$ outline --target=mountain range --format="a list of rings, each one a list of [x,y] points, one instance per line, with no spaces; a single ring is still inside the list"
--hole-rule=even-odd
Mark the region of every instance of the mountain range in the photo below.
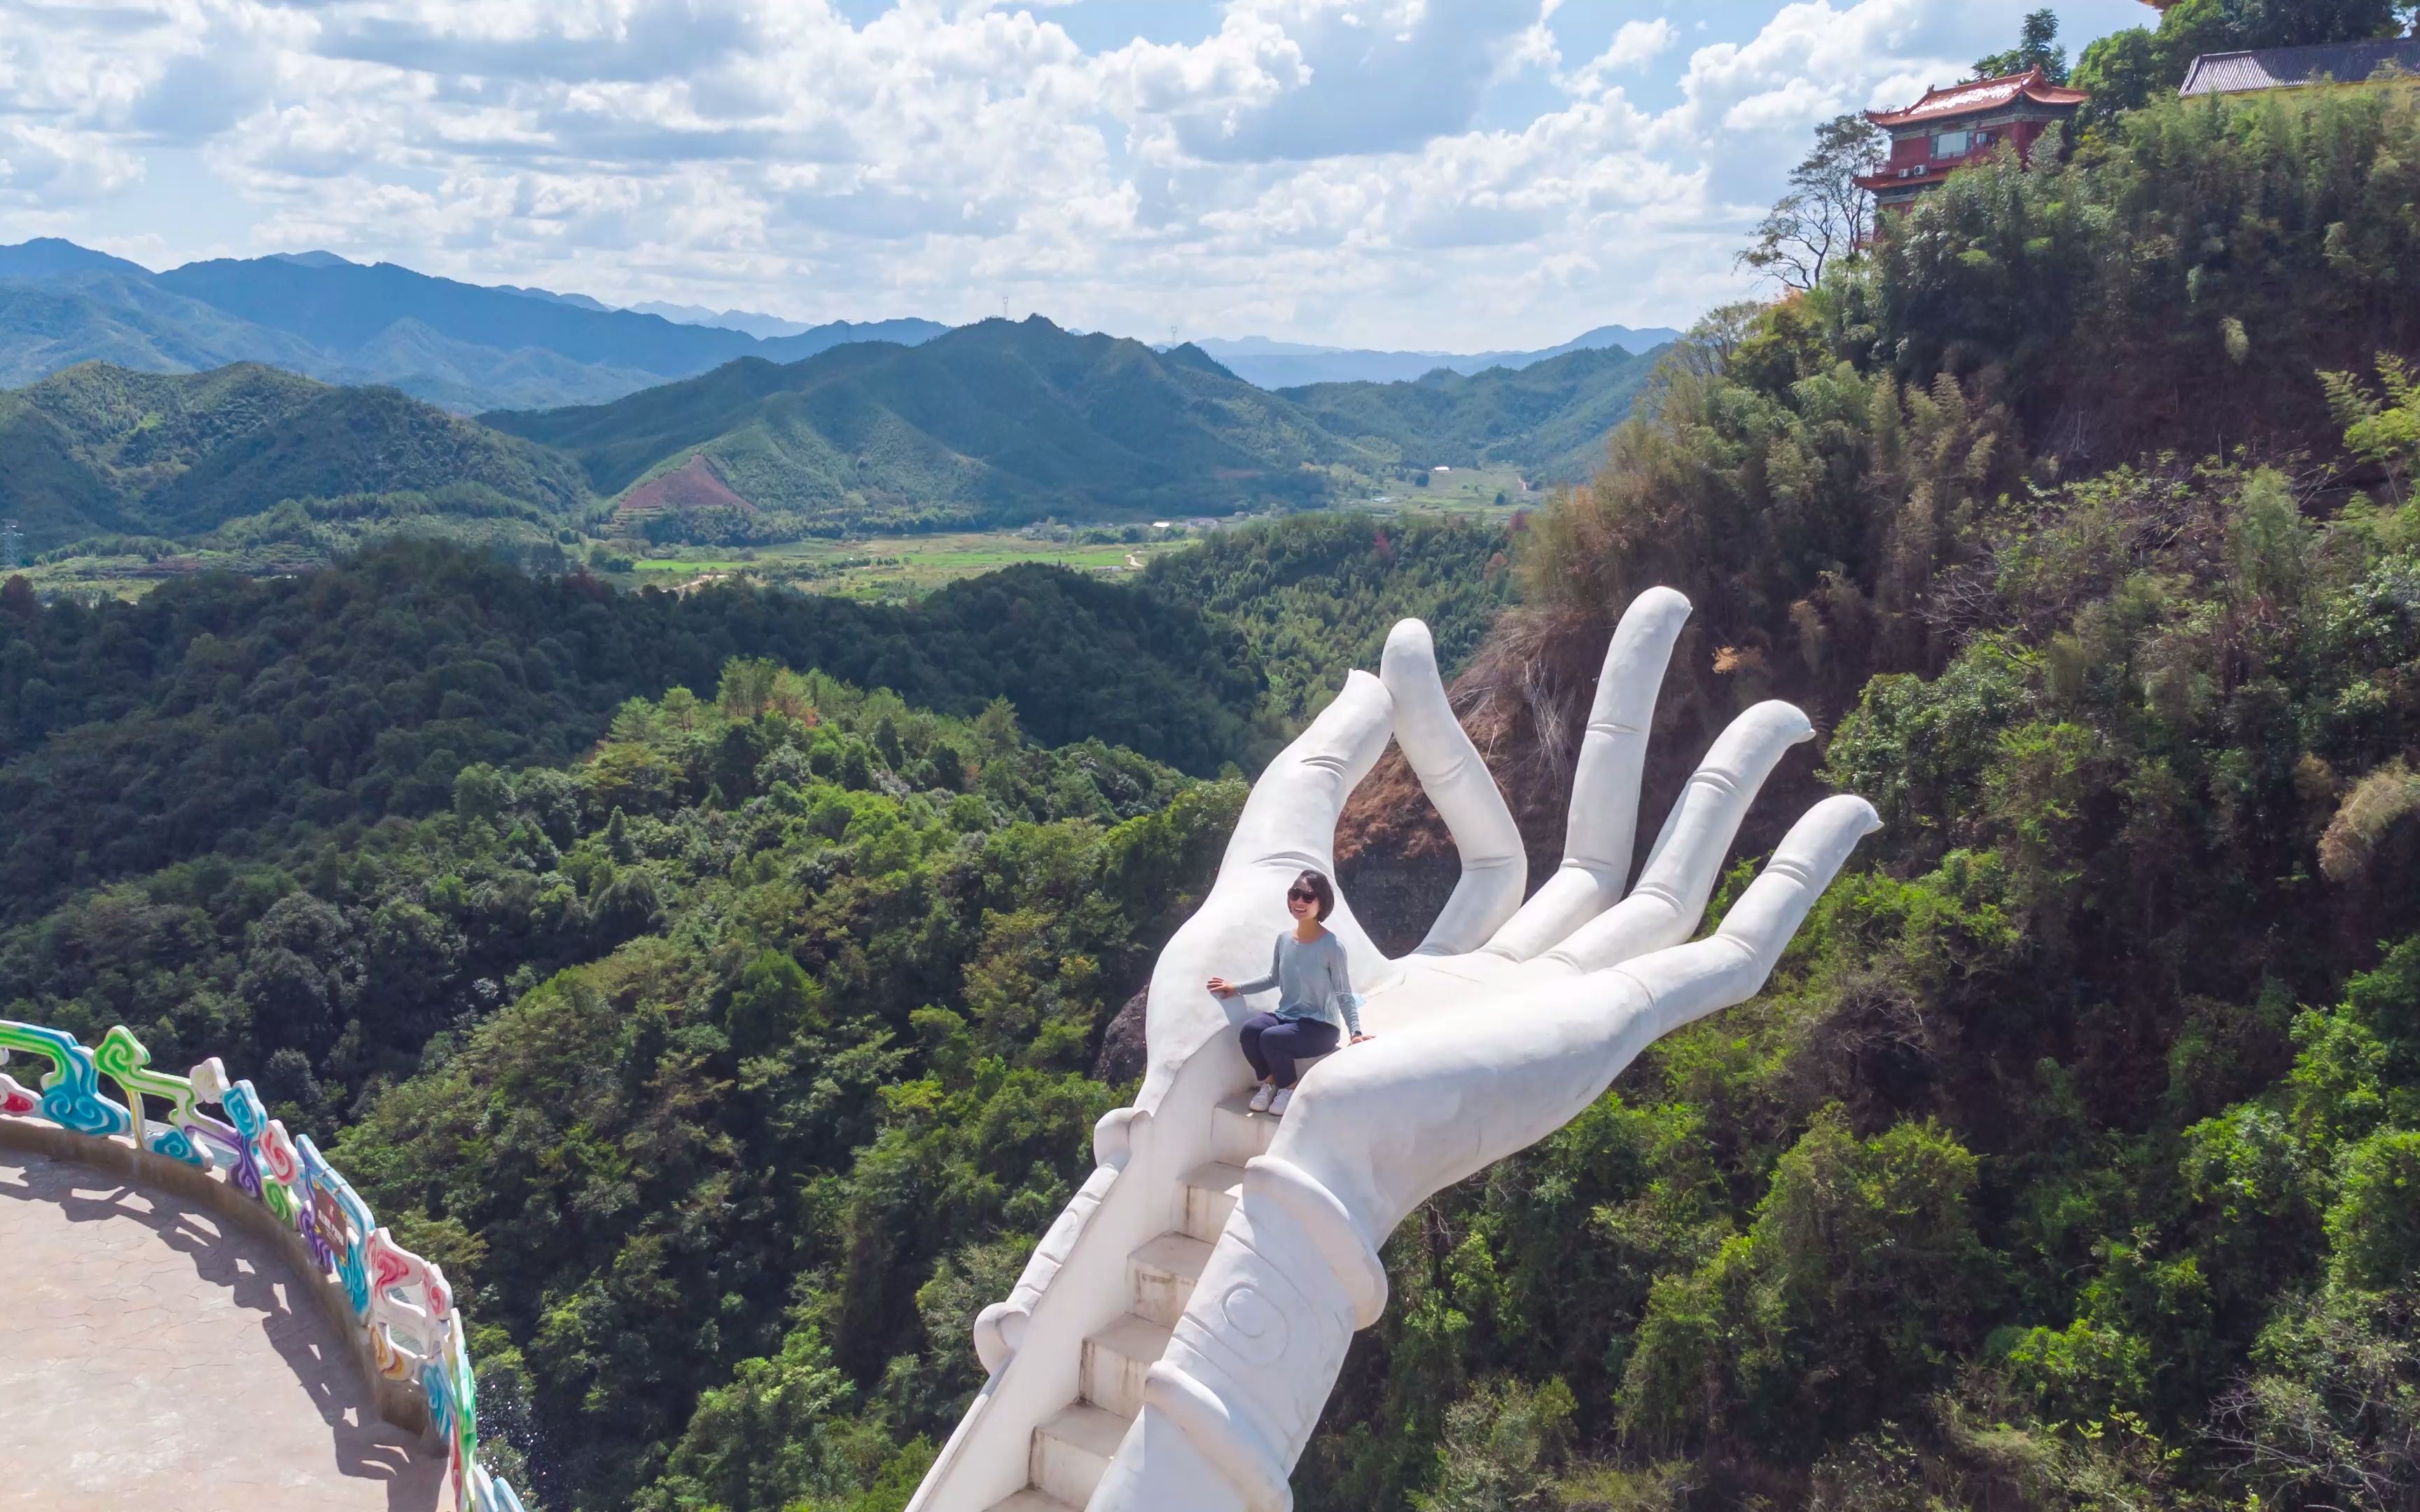
[[[385,384],[456,411],[597,402],[704,372],[744,356],[786,363],[849,342],[922,342],[948,328],[923,319],[829,323],[766,339],[721,326],[687,324],[548,290],[469,285],[385,263],[364,266],[324,252],[198,262],[160,272],[53,238],[0,248],[0,383],[27,384],[87,360],[156,372],[200,371],[234,363],[260,362],[338,384]]]
[[[1311,416],[1321,428],[1383,458],[1424,466],[1441,463],[1460,467],[1510,466],[1544,482],[1575,482],[1591,474],[1602,460],[1606,435],[1625,418],[1654,364],[1655,347],[1636,354],[1619,346],[1574,348],[1528,364],[1494,366],[1470,375],[1440,367],[1413,381],[1322,383],[1280,390],[1278,394]]]
[[[787,364],[839,346],[872,341],[915,345],[949,328],[922,318],[810,325],[761,312],[653,301],[619,310],[586,295],[527,286],[470,285],[386,263],[363,265],[325,251],[205,260],[157,272],[136,263],[54,238],[0,247],[0,385],[32,383],[84,361],[100,361],[152,372],[190,372],[256,361],[337,384],[385,384],[459,413],[605,403],[748,356]],[[1494,367],[1520,369],[1580,349],[1618,348],[1639,354],[1678,337],[1671,330],[1603,326],[1554,347],[1474,353],[1363,350],[1270,340],[1206,338],[1193,345],[1236,377],[1264,391],[1329,382],[1415,380],[1440,370],[1472,376]]]
[[[1537,350],[1507,350],[1465,354],[1433,351],[1397,351],[1344,348],[1278,341],[1257,336],[1238,339],[1204,338],[1194,344],[1241,378],[1264,388],[1281,389],[1321,383],[1365,381],[1381,383],[1415,380],[1440,370],[1472,376],[1492,368],[1521,369],[1574,351],[1612,348],[1641,355],[1680,338],[1681,332],[1668,328],[1634,329],[1609,324],[1596,328],[1564,344]]]
[[[1349,478],[1384,477],[1445,466],[1509,465],[1552,482],[1584,477],[1653,368],[1654,358],[1608,347],[1577,350],[1520,369],[1434,373],[1417,382],[1327,384],[1271,393],[1245,381],[1194,345],[1157,350],[1133,340],[1072,332],[1036,316],[1018,322],[989,318],[916,346],[852,344],[786,366],[749,360],[600,406],[483,415],[486,424],[563,452],[580,464],[594,489],[633,514],[724,508],[795,517],[791,528],[936,526],[1155,513],[1210,514],[1327,499]]]
[[[37,552],[101,534],[263,539],[263,517],[293,501],[275,530],[328,519],[511,516],[543,535],[617,512],[620,527],[665,539],[743,544],[840,532],[1004,525],[1311,506],[1435,467],[1504,466],[1548,483],[1584,477],[1654,367],[1654,357],[1603,346],[1467,376],[1440,368],[1413,382],[1318,384],[1272,392],[1248,382],[1202,350],[1066,331],[1043,318],[985,320],[918,342],[851,341],[783,363],[752,353],[664,383],[637,364],[611,369],[646,386],[598,404],[496,409],[467,419],[393,386],[333,385],[306,376],[315,354],[375,352],[427,379],[482,353],[481,378],[604,371],[604,359],[670,367],[700,361],[698,340],[781,351],[786,342],[427,278],[397,269],[291,259],[206,263],[142,278],[51,250],[43,279],[0,285],[0,324],[59,332],[108,354],[0,394],[0,508]],[[527,344],[504,352],[462,339],[473,321],[509,316]],[[379,328],[351,295],[373,281],[410,314]],[[249,342],[278,358],[175,374]],[[77,319],[100,287],[119,302],[110,322]]]
[[[562,451],[580,462],[596,490],[639,512],[710,502],[860,526],[998,522],[1133,512],[1224,514],[1241,502],[1317,500],[1331,485],[1325,469],[1370,462],[1366,450],[1327,431],[1288,401],[1243,382],[1193,347],[1158,351],[1132,340],[1069,332],[1035,316],[1018,323],[990,318],[917,346],[853,344],[787,366],[749,360],[600,406],[484,415],[485,424]]]

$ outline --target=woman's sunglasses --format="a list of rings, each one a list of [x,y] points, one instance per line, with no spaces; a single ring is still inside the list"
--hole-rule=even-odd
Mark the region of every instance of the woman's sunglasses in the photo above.
[[[1289,902],[1317,903],[1317,897],[1315,893],[1308,889],[1296,888],[1289,890],[1286,896]]]

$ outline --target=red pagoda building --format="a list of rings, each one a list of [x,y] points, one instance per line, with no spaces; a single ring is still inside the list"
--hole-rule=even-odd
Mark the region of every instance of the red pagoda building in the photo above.
[[[1866,112],[1867,118],[1890,134],[1890,156],[1877,172],[1855,181],[1874,194],[1879,210],[1903,209],[1959,167],[1985,157],[2003,142],[2013,142],[2022,159],[2051,124],[2071,118],[2089,99],[2086,91],[2052,85],[2039,68],[2024,72],[1930,89],[1916,104],[1896,112]]]

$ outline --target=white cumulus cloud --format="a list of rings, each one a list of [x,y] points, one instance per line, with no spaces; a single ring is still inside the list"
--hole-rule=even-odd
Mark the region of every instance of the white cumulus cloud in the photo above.
[[[1104,42],[1097,8],[1161,0],[906,0],[870,18],[808,0],[0,0],[0,203],[19,222],[167,261],[320,246],[457,277],[826,318],[1038,310],[1072,325],[1140,333],[1250,333],[1434,347],[1545,344],[1598,323],[1677,323],[1741,288],[1730,256],[1818,119],[1953,78],[2016,23],[1958,0],[1760,0],[1703,32],[1695,12],[1648,0],[1226,0],[1196,25]],[[172,150],[178,174],[147,171]]]

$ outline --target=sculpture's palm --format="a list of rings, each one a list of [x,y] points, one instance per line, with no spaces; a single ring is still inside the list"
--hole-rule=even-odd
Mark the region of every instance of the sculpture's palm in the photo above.
[[[1206,975],[1253,967],[1285,921],[1282,893],[1299,869],[1331,870],[1334,827],[1347,794],[1394,737],[1452,834],[1463,860],[1463,879],[1419,950],[1396,962],[1379,956],[1342,900],[1332,918],[1364,991],[1363,1027],[1375,1038],[1331,1055],[1306,1075],[1267,1154],[1252,1162],[1244,1195],[1149,1382],[1144,1418],[1125,1443],[1092,1505],[1166,1508],[1284,1505],[1285,1475],[1311,1428],[1353,1329],[1375,1320],[1386,1293],[1375,1249],[1408,1211],[1431,1193],[1545,1136],[1592,1103],[1640,1048],[1672,1028],[1754,994],[1822,888],[1878,820],[1855,796],[1827,798],[1806,813],[1710,939],[1688,944],[1747,805],[1786,749],[1813,732],[1795,707],[1766,702],[1741,716],[1709,752],[1674,807],[1627,896],[1647,733],[1663,673],[1689,605],[1659,588],[1630,605],[1609,648],[1575,771],[1563,864],[1527,902],[1524,851],[1504,799],[1448,706],[1425,627],[1407,621],[1389,639],[1380,678],[1360,674],[1255,784],[1209,900],[1167,949],[1153,985],[1148,1105],[1196,1052],[1222,1053],[1199,1034]],[[1236,1088],[1250,1080],[1239,1052],[1227,1050]]]

